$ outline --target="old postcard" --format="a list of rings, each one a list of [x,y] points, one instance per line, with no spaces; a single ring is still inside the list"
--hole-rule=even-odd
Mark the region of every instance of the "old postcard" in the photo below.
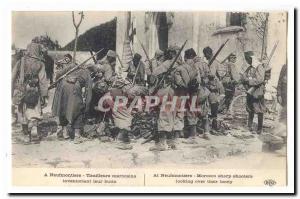
[[[97,192],[107,192],[112,187],[182,187],[215,188],[209,192],[217,192],[222,188],[241,187],[259,187],[268,192],[287,187],[289,183],[289,165],[287,149],[293,140],[294,132],[287,128],[287,118],[293,118],[293,113],[288,114],[288,84],[294,84],[287,73],[294,71],[294,65],[290,65],[288,42],[290,11],[281,10],[255,11],[171,11],[11,11],[11,48],[11,155],[11,186],[15,188],[22,187],[60,187],[69,188],[77,192],[78,187],[100,187]]]

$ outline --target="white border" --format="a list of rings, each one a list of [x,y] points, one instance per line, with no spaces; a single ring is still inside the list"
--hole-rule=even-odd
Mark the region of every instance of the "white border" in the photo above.
[[[133,192],[142,193],[164,192],[171,193],[177,193],[181,192],[186,193],[226,193],[230,192],[237,193],[290,193],[294,191],[294,143],[294,83],[294,12],[292,4],[288,0],[277,3],[273,1],[252,0],[246,1],[235,0],[231,1],[210,0],[206,1],[186,0],[177,1],[173,0],[151,0],[137,1],[129,0],[105,1],[101,0],[77,1],[79,2],[64,0],[51,0],[46,1],[32,0],[23,1],[13,0],[9,2],[2,3],[1,14],[2,23],[0,32],[1,36],[1,49],[0,53],[1,67],[4,71],[0,79],[1,83],[1,93],[5,93],[1,98],[1,136],[2,145],[4,153],[3,159],[5,172],[5,177],[0,180],[5,179],[5,192],[32,193],[30,192],[41,193],[45,192],[52,193],[96,193],[100,192],[105,193],[113,193],[124,192],[129,193]],[[265,10],[286,10],[289,12],[288,47],[288,109],[288,129],[289,133],[288,140],[288,187],[275,187],[271,189],[268,187],[181,187],[179,190],[178,187],[81,187],[80,189],[77,187],[11,187],[11,149],[11,137],[9,132],[11,132],[10,111],[10,86],[11,79],[10,64],[11,30],[11,11],[15,10],[95,10],[121,11],[126,10],[164,10],[187,11],[205,10],[206,11],[219,11],[230,10],[234,11]]]

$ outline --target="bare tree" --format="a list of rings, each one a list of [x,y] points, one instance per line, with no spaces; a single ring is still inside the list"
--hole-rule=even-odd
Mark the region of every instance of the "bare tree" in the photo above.
[[[79,29],[80,26],[84,17],[83,11],[79,12],[78,15],[80,15],[80,18],[78,23],[75,22],[75,15],[73,10],[72,13],[73,24],[75,28],[75,39],[74,43],[73,58],[73,63],[75,63],[76,57],[77,44]]]

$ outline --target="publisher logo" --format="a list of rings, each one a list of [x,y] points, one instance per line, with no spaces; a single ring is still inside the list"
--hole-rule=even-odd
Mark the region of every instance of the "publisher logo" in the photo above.
[[[264,181],[264,184],[267,186],[272,186],[276,185],[276,181],[272,179],[268,179]]]

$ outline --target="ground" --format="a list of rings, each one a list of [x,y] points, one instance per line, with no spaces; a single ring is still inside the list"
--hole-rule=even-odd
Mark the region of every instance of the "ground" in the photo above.
[[[12,158],[14,167],[51,167],[82,168],[86,167],[99,168],[129,168],[136,167],[149,168],[157,166],[171,167],[175,165],[177,168],[182,167],[208,166],[213,167],[230,165],[234,166],[255,167],[258,163],[267,166],[285,167],[285,155],[272,152],[265,152],[266,145],[259,136],[251,134],[245,127],[245,121],[229,120],[222,119],[228,125],[229,129],[225,131],[227,135],[216,136],[212,135],[210,140],[206,140],[200,137],[195,138],[198,144],[188,144],[182,143],[183,139],[177,139],[178,149],[161,152],[152,152],[148,149],[155,144],[153,141],[142,145],[143,139],[133,140],[131,144],[134,149],[126,151],[117,149],[115,142],[102,142],[98,139],[88,140],[80,144],[75,144],[69,141],[59,141],[55,133],[46,137],[38,144],[23,144],[22,139],[23,135],[19,124],[13,125],[12,138]],[[274,121],[266,119],[265,129],[271,129],[270,125],[274,123]],[[43,110],[48,114],[50,110],[50,105]],[[269,164],[274,160],[279,163],[277,165]],[[51,91],[51,97],[54,91]],[[233,163],[239,162],[238,165]],[[49,100],[51,103],[52,97]]]

